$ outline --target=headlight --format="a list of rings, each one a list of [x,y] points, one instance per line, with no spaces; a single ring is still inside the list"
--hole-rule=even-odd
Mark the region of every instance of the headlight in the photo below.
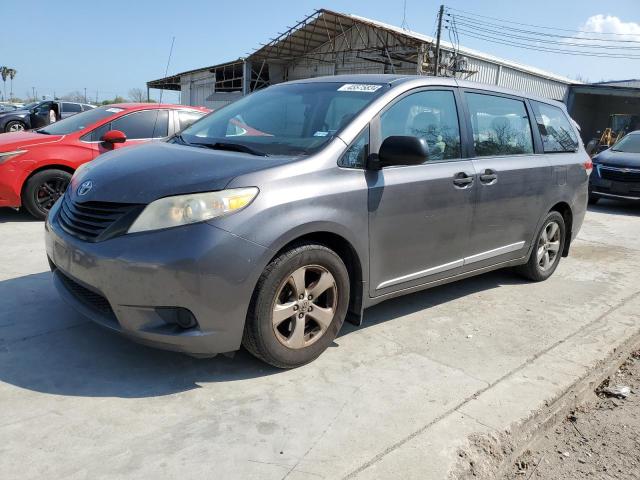
[[[27,150],[14,150],[16,151],[4,152],[0,152],[0,163],[2,163],[14,157],[22,154],[27,152]]]
[[[205,221],[217,217],[240,210],[250,204],[260,191],[255,187],[243,188],[162,198],[148,204],[127,232],[131,233],[161,229]]]

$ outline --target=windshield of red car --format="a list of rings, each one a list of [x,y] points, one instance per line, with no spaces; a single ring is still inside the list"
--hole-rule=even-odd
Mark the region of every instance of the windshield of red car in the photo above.
[[[80,131],[92,126],[97,122],[112,117],[124,109],[113,107],[105,106],[86,111],[56,122],[36,131],[39,133],[55,135],[65,135]]]
[[[209,115],[183,131],[178,139],[190,144],[211,146],[219,143],[240,145],[249,150],[268,155],[304,155],[318,150],[325,145],[362,110],[390,87],[382,84],[352,84],[341,82],[314,82],[308,83],[278,85],[256,92]]]

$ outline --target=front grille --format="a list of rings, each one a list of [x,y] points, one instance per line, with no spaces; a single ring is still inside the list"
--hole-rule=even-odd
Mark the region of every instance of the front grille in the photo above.
[[[626,172],[620,169],[613,169],[604,167],[600,167],[599,171],[601,178],[620,182],[631,183],[640,183],[640,171],[636,170],[632,170]]]
[[[62,282],[69,291],[78,299],[86,304],[90,307],[104,314],[116,318],[110,304],[106,298],[86,288],[65,275],[58,269],[56,272]]]
[[[91,201],[82,203],[72,201],[65,194],[57,218],[62,229],[69,234],[86,241],[95,242],[116,236],[125,232],[142,209],[142,205],[111,202],[101,202]]]

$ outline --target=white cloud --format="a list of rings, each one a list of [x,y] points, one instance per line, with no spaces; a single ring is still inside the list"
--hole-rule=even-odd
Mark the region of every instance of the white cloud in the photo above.
[[[584,33],[577,34],[576,38],[600,38],[610,40],[629,40],[640,41],[640,24],[633,22],[625,22],[616,16],[599,14],[590,16],[580,28]],[[593,33],[600,34],[608,34],[612,33],[616,35],[598,35],[594,36]],[[591,37],[588,36],[591,32]]]

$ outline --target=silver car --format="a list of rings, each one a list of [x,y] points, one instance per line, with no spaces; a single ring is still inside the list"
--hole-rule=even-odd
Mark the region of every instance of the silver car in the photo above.
[[[146,344],[206,357],[244,347],[257,357],[277,367],[292,368],[316,359],[333,341],[346,319],[359,325],[364,309],[387,299],[500,268],[513,267],[533,282],[548,279],[570,247],[585,217],[591,163],[562,103],[514,92],[446,78],[406,76],[364,75],[328,77],[285,83],[256,92],[205,117],[167,141],[108,153],[78,170],[66,192],[50,212],[46,226],[47,251],[58,292],[79,311],[104,326]]]

